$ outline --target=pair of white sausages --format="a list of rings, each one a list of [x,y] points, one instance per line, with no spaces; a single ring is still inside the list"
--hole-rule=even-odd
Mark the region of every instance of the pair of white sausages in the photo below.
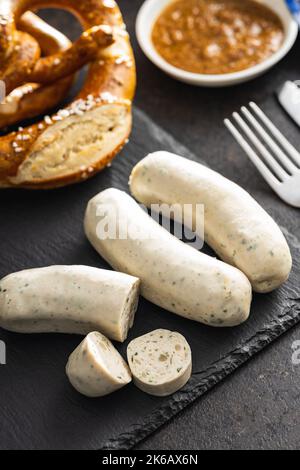
[[[184,213],[184,206],[188,204],[194,208],[199,204],[205,204],[205,240],[225,262],[220,261],[199,252],[178,240],[147,215],[132,198],[125,193],[114,189],[103,191],[89,202],[85,217],[85,232],[92,245],[113,268],[140,278],[142,296],[163,308],[187,318],[213,326],[233,327],[244,322],[249,316],[253,290],[262,293],[267,293],[277,288],[286,281],[291,271],[292,261],[288,245],[278,225],[273,220],[246,191],[217,173],[199,164],[166,152],[158,152],[145,158],[134,168],[130,180],[131,192],[138,201],[149,207],[153,204],[180,204]],[[128,226],[127,237],[103,237],[98,230],[105,225],[115,227],[117,233],[121,233]],[[137,234],[146,232],[152,235],[148,238]],[[196,214],[192,213],[194,223]]]

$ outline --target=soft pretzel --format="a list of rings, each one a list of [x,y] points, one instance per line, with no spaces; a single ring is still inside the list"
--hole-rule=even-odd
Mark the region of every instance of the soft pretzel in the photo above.
[[[71,11],[79,18],[88,36],[94,40],[93,33],[101,31],[102,37],[110,37],[110,28],[115,42],[110,47],[100,47],[91,63],[85,84],[75,101],[52,117],[46,116],[44,120],[28,128],[0,138],[0,187],[52,188],[80,181],[88,178],[107,165],[127,141],[131,128],[131,103],[135,88],[135,70],[134,59],[128,36],[118,7],[113,0],[48,0],[0,0],[0,63],[7,63],[14,50],[13,42],[18,32],[16,25],[23,14],[28,10],[47,6],[62,7]],[[58,72],[55,77],[64,76],[66,72]],[[64,70],[75,71],[65,66]],[[30,72],[25,81],[30,80]]]
[[[69,48],[72,44],[70,40],[66,36],[56,29],[41,19],[40,17],[29,11],[26,11],[20,18],[17,24],[18,29],[29,34],[35,38],[38,42],[44,55],[56,54],[57,52],[65,50]]]
[[[22,32],[16,31],[14,35],[14,49],[9,58],[5,60],[2,66],[3,70],[1,74],[1,79],[4,83],[6,88],[6,92],[10,93],[13,89],[27,81],[26,79],[30,71],[35,65],[41,54],[41,51],[39,45],[35,39],[27,34]]]
[[[31,12],[26,12],[18,22],[18,28],[34,37],[38,42],[44,57],[34,64],[30,73],[30,78],[32,82],[17,88],[10,92],[5,101],[0,106],[0,128],[2,128],[39,115],[52,109],[65,98],[73,81],[72,71],[77,70],[94,57],[101,40],[108,44],[112,41],[112,35],[106,33],[100,28],[94,28],[91,33],[83,35],[74,47],[67,37],[49,25],[40,18]],[[18,68],[11,61],[15,76],[14,87],[19,81],[25,81],[29,72],[22,73],[22,80],[17,72]],[[6,91],[10,91],[13,86],[5,80],[6,84]],[[26,35],[23,39],[23,44],[27,47],[26,40]],[[62,60],[61,51],[67,51]],[[49,85],[41,86],[37,83],[49,83]],[[57,80],[62,75],[68,78]],[[30,43],[34,43],[33,39],[29,38]],[[89,39],[95,37],[95,42]],[[52,69],[49,68],[52,62]]]
[[[100,48],[107,47],[113,43],[112,29],[104,26],[96,26],[83,33],[81,37],[69,48],[47,57],[37,58],[38,49],[35,46],[36,41],[29,40],[24,33],[16,32],[18,49],[16,47],[13,59],[9,61],[7,69],[4,73],[2,79],[5,83],[7,92],[10,92],[18,86],[29,80],[36,83],[47,84],[69,75],[75,72],[93,59]],[[22,48],[22,43],[26,46]]]
[[[73,82],[73,74],[52,84],[43,86],[33,83],[28,83],[12,91],[0,105],[0,129],[17,123],[23,120],[35,117],[45,113],[54,108],[64,100]],[[18,23],[18,28],[27,33],[37,40],[44,56],[55,54],[61,51],[68,49],[72,44],[67,37],[54,28],[49,25],[40,18],[31,12],[26,12],[20,19]]]

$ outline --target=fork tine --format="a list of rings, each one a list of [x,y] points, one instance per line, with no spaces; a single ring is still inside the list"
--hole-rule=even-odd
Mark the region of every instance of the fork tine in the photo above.
[[[238,113],[233,113],[234,118],[245,133],[249,139],[264,158],[277,176],[280,181],[285,181],[289,175],[287,174],[274,158],[263,144],[259,140],[254,133]]]
[[[240,109],[250,123],[256,130],[263,140],[271,149],[278,158],[280,162],[284,165],[285,169],[289,171],[293,175],[298,169],[294,163],[287,157],[277,144],[269,135],[260,124],[249,111],[245,106]]]
[[[260,119],[286,151],[297,165],[299,168],[300,164],[300,153],[296,149],[278,129],[270,120],[263,111],[259,108],[257,104],[253,102],[250,102],[250,106],[252,109]]]
[[[280,183],[269,169],[257,155],[242,135],[232,123],[229,119],[225,119],[224,122],[225,125],[231,133],[238,143],[243,149],[246,153],[252,162],[270,186],[277,192],[280,185]]]

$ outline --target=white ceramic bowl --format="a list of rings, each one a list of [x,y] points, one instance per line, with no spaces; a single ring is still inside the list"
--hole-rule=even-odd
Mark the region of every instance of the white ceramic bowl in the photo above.
[[[158,54],[151,40],[153,25],[162,12],[173,0],[146,0],[142,6],[138,14],[136,24],[136,32],[139,43],[146,56],[157,66],[172,77],[186,83],[199,86],[214,87],[230,86],[251,80],[267,71],[285,57],[295,43],[298,33],[298,25],[290,13],[286,5],[284,0],[255,0],[258,2],[265,5],[275,12],[280,17],[284,27],[285,35],[284,41],[280,49],[268,59],[257,65],[238,72],[218,75],[198,74],[185,71],[171,65]]]

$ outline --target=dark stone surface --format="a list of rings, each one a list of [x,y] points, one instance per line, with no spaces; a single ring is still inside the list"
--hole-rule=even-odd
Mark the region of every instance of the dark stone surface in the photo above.
[[[279,202],[224,129],[221,119],[251,99],[259,101],[295,143],[299,143],[299,132],[277,105],[272,92],[286,79],[298,78],[300,43],[283,62],[266,75],[251,83],[225,90],[207,90],[190,87],[173,81],[148,62],[136,45],[133,33],[135,16],[141,0],[121,0],[120,4],[132,35],[137,58],[139,82],[136,105],[143,110],[161,127],[213,167],[241,184],[251,192],[290,233],[289,237],[295,260],[294,275],[285,288],[270,296],[255,297],[252,319],[246,326],[229,331],[217,331],[195,325],[161,311],[146,302],[142,302],[132,336],[157,326],[170,327],[183,332],[192,344],[195,360],[194,376],[188,387],[171,399],[159,400],[146,396],[131,387],[102,401],[90,401],[79,396],[67,385],[63,371],[66,357],[78,342],[78,338],[51,335],[29,337],[0,332],[0,338],[5,340],[9,348],[8,365],[0,370],[2,414],[0,448],[69,448],[130,447],[199,396],[299,320],[300,309],[299,260],[299,244],[295,238],[300,234],[299,212]],[[287,336],[204,398],[143,444],[139,448],[212,448],[297,447],[299,438],[298,417],[299,391],[297,387],[298,369],[291,366],[291,340],[298,339],[296,329],[293,337]],[[0,196],[0,219],[6,222],[0,234],[2,253],[0,276],[16,269],[54,263],[83,263],[95,265],[104,265],[84,240],[81,224],[85,203],[91,195],[110,185],[125,188],[131,165],[147,152],[163,147],[183,153],[188,152],[138,112],[131,143],[111,168],[86,184],[37,196],[26,192],[2,192]],[[79,33],[62,14],[46,13],[49,20],[73,38]]]
[[[139,449],[189,449],[200,450],[222,449],[226,450],[247,449],[260,449],[273,450],[284,449],[295,450],[300,448],[300,421],[299,417],[300,401],[299,385],[300,381],[300,365],[292,366],[292,342],[300,340],[300,328],[297,327],[252,360],[199,400],[193,405],[179,415],[163,428],[137,447]]]

